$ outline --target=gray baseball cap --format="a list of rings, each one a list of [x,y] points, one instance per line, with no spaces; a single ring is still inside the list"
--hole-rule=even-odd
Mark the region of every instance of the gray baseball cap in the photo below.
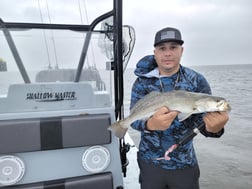
[[[156,46],[162,43],[167,42],[176,42],[181,45],[183,45],[184,41],[182,39],[181,33],[178,29],[170,27],[169,27],[162,29],[156,33],[155,37],[154,46]]]

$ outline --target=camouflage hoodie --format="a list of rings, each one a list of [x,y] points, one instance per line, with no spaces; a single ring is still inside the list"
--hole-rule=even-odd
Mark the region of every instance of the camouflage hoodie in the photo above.
[[[164,131],[149,131],[145,130],[146,120],[138,120],[131,124],[132,128],[141,132],[141,138],[139,146],[139,158],[149,163],[155,164],[169,170],[176,169],[182,169],[188,167],[194,166],[197,162],[192,140],[185,144],[180,146],[170,154],[171,160],[156,160],[156,158],[164,157],[165,151],[179,140],[183,136],[198,125],[203,123],[202,114],[197,114],[190,117],[183,122],[179,122],[177,117],[168,129]],[[153,55],[147,55],[138,62],[135,70],[135,74],[137,77],[132,87],[131,100],[130,108],[132,108],[136,102],[151,91],[161,91],[163,92],[175,90],[183,90],[211,94],[210,86],[204,76],[188,68],[181,65],[179,71],[175,74],[171,76],[160,76],[155,60]],[[203,135],[211,137],[219,137],[223,134],[224,130],[223,130],[217,134],[207,132],[204,128],[201,132]]]

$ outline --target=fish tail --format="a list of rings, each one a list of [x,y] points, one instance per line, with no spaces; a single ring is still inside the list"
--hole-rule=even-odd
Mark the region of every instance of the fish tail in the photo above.
[[[124,127],[123,123],[122,125],[123,121],[122,123],[123,120],[119,120],[121,121],[116,122],[110,126],[109,126],[108,130],[112,131],[115,135],[116,136],[119,138],[123,138],[125,135],[128,129],[128,127]]]

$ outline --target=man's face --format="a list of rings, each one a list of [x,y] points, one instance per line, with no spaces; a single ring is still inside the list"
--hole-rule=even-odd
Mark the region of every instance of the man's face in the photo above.
[[[154,50],[155,59],[158,65],[159,70],[161,75],[171,75],[175,73],[179,70],[180,60],[182,56],[183,51],[183,47],[177,43],[175,42],[164,42],[166,43],[162,43],[156,46]]]

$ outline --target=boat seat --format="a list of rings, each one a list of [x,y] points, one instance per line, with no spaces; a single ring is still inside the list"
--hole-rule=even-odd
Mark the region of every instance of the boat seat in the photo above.
[[[110,133],[107,129],[111,122],[110,118],[110,114],[89,114],[85,115],[67,116],[57,117],[24,119],[10,120],[0,120],[0,153],[3,154],[47,150],[51,150],[76,147],[98,145],[109,144],[111,141],[111,137]]]

